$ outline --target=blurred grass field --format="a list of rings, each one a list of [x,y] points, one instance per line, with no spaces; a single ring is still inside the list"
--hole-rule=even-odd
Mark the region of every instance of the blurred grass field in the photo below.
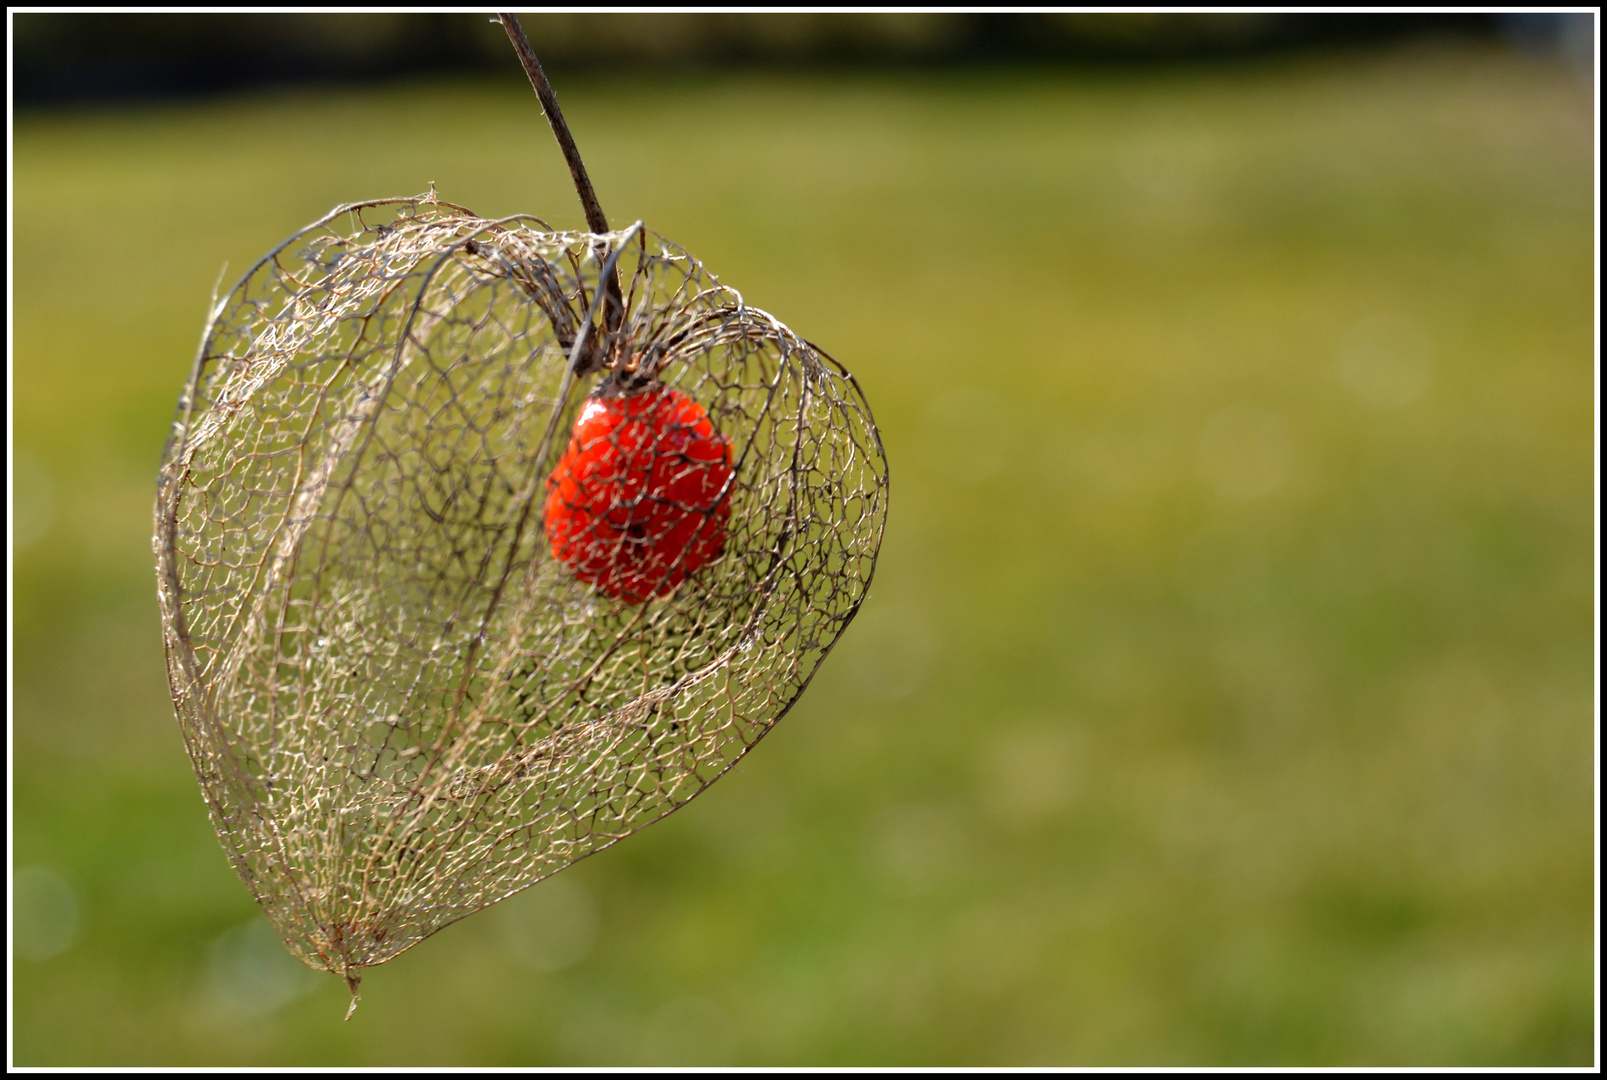
[[[1493,49],[1421,48],[1221,69],[561,80],[557,88],[612,222],[641,218],[856,372],[883,428],[894,492],[872,599],[800,704],[744,765],[676,816],[370,971],[349,1025],[343,985],[286,959],[214,839],[167,701],[149,537],[155,466],[222,262],[232,280],[270,246],[341,201],[437,190],[489,217],[527,210],[576,228],[581,214],[539,111],[518,77],[16,118],[14,148],[14,1062],[20,1065],[1036,1064],[1589,1065],[1594,1052],[1592,107],[1577,73]]]

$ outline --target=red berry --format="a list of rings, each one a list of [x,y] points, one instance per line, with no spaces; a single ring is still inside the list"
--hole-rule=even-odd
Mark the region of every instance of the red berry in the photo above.
[[[545,512],[546,530],[553,556],[570,566],[578,579],[609,595],[633,604],[668,594],[723,551],[730,511],[731,449],[701,406],[680,391],[662,385],[624,397],[592,397],[585,402],[566,449],[549,479]]]

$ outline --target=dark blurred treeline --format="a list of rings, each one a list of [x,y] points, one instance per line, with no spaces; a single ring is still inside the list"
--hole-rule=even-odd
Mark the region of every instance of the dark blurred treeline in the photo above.
[[[521,15],[544,65],[561,69],[661,69],[752,65],[837,66],[939,65],[989,63],[1151,63],[1238,57],[1259,53],[1363,44],[1415,36],[1502,36],[1543,45],[1559,36],[1557,16],[1529,18],[1483,14],[1232,14],[758,13],[644,14],[569,13]],[[195,95],[268,84],[359,81],[430,73],[500,69],[512,63],[505,36],[483,14],[377,13],[132,14],[20,13],[13,16],[13,93],[17,107],[97,100]]]

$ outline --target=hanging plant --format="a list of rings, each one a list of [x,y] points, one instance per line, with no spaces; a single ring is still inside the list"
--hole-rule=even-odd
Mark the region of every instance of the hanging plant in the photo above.
[[[346,979],[355,1009],[361,971],[392,958],[442,927],[531,885],[686,804],[751,749],[797,699],[866,596],[886,520],[887,468],[877,429],[859,387],[845,368],[641,224],[610,231],[548,83],[516,19],[501,17],[571,167],[590,231],[562,233],[527,215],[491,220],[429,195],[342,205],[266,254],[213,309],[159,471],[154,543],[170,685],[178,720],[222,846],[294,956]]]

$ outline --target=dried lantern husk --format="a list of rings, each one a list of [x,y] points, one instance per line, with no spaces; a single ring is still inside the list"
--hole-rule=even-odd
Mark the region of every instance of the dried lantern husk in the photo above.
[[[310,966],[344,975],[355,994],[360,970],[390,959],[445,925],[526,887],[684,805],[754,746],[795,701],[867,595],[887,513],[887,467],[877,428],[855,380],[832,358],[717,281],[684,251],[640,227],[609,234],[555,232],[533,217],[486,220],[431,195],[340,206],[266,255],[214,309],[160,469],[154,539],[170,687],[184,737],[222,846],[292,953]],[[541,522],[547,479],[586,394],[602,379],[626,387],[657,379],[694,399],[732,446],[735,469],[724,552],[667,596],[636,605],[602,595],[553,558]],[[623,285],[623,318],[609,319],[597,293],[613,260]]]

